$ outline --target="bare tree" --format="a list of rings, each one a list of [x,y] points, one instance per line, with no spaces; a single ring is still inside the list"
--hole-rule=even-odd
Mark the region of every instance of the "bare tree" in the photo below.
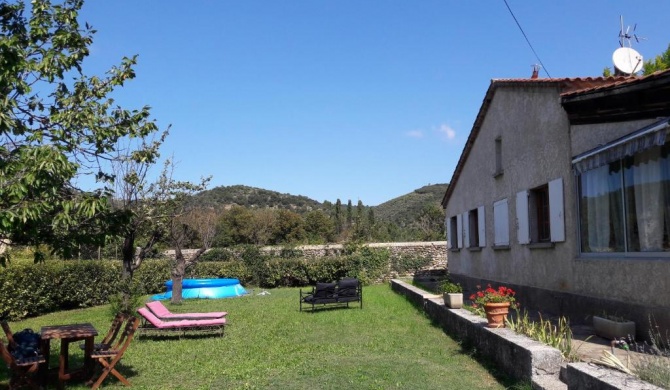
[[[129,145],[118,148],[119,156],[113,165],[114,173],[116,177],[113,207],[119,211],[126,219],[121,235],[123,239],[122,250],[123,265],[122,274],[124,280],[131,279],[134,271],[140,267],[143,260],[165,233],[165,219],[171,214],[169,204],[173,195],[171,185],[174,166],[171,160],[166,160],[162,173],[155,182],[150,183],[148,176],[154,161],[135,159],[123,154],[127,150],[131,149]],[[165,131],[159,139],[149,141],[145,139],[140,141],[145,147],[157,151],[167,135]],[[136,245],[137,241],[141,236],[145,243],[141,246]]]
[[[182,299],[182,287],[185,274],[187,268],[195,264],[206,250],[210,248],[215,236],[217,223],[221,216],[220,210],[214,209],[202,209],[192,208],[188,209],[182,201],[182,213],[170,219],[169,226],[169,237],[175,251],[175,263],[171,273],[173,285],[171,303],[180,303]],[[196,234],[199,239],[201,244],[200,248],[186,258],[182,250],[187,243],[192,242],[193,234]]]

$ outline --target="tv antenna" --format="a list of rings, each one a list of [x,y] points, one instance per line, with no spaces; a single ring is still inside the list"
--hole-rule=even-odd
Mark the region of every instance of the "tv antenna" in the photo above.
[[[635,32],[636,30],[637,24],[634,25],[632,32],[629,25],[624,31],[623,17],[620,15],[620,24],[619,41],[620,47],[614,51],[612,58],[615,69],[615,74],[632,76],[634,74],[642,70],[644,61],[642,55],[632,48],[631,39],[635,39],[635,41],[639,43],[640,39],[645,39],[637,36]]]
[[[632,32],[630,25],[626,27],[625,32],[624,29],[623,16],[620,15],[620,26],[619,39],[620,47],[624,47],[627,43],[627,47],[632,47],[631,40],[632,38],[638,43],[643,40],[647,38],[637,36],[636,31],[637,23],[634,24]]]

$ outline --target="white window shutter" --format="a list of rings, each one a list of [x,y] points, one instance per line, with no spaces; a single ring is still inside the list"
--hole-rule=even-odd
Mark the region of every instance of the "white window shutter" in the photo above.
[[[508,199],[503,199],[494,203],[494,245],[509,245],[509,231],[508,208]]]
[[[516,194],[516,205],[517,227],[517,232],[518,240],[520,244],[529,244],[530,242],[529,216],[528,209],[528,191],[522,191]]]
[[[447,249],[451,249],[452,247],[452,242],[451,227],[450,218],[447,218],[445,222],[446,231],[447,245]]]
[[[548,183],[549,196],[550,226],[551,242],[561,242],[565,241],[564,205],[563,194],[563,182],[561,177]]]
[[[484,206],[480,206],[477,213],[478,217],[478,229],[479,241],[478,246],[481,247],[485,247],[486,245],[486,239],[485,234],[486,230],[485,217],[485,210]]]
[[[459,248],[463,248],[463,232],[462,228],[463,224],[462,218],[462,214],[458,214],[457,217],[457,247]]]
[[[463,212],[463,235],[464,239],[463,240],[465,249],[466,248],[471,247],[469,225],[469,212],[465,212],[464,214]]]

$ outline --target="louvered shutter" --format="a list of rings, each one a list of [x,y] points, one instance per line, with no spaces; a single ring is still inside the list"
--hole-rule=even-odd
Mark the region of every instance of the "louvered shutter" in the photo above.
[[[479,247],[485,247],[486,245],[486,239],[485,235],[486,229],[485,219],[486,221],[485,214],[485,210],[484,206],[480,206],[477,213],[478,217],[478,226],[479,244],[478,242]]]
[[[530,242],[529,216],[528,209],[528,191],[522,191],[516,194],[516,205],[517,227],[517,234],[518,240],[520,244],[529,244]]]
[[[550,233],[552,242],[561,242],[565,241],[564,205],[563,196],[563,183],[562,178],[559,178],[548,183],[549,197],[550,219]]]
[[[494,203],[494,245],[498,245],[501,246],[505,245],[509,245],[509,236],[508,203],[508,199],[503,199]]]

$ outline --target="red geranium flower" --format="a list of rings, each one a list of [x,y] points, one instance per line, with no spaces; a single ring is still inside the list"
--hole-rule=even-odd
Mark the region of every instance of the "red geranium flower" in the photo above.
[[[473,301],[473,307],[476,307],[480,305],[484,305],[487,303],[497,303],[510,302],[514,306],[516,301],[515,296],[515,291],[510,288],[503,286],[499,286],[496,290],[489,284],[486,289],[482,290],[480,286],[476,287],[480,290],[470,296],[470,300]]]

